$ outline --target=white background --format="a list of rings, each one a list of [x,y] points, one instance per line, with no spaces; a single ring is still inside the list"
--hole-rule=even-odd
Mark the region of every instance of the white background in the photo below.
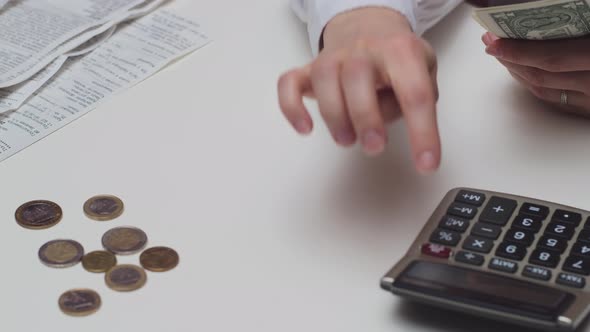
[[[486,55],[480,37],[483,31],[470,17],[470,7],[462,5],[427,35],[439,54],[441,98],[438,106],[443,145],[443,164],[439,172],[429,177],[418,176],[411,165],[403,122],[391,128],[391,144],[384,157],[368,159],[357,149],[347,150],[336,147],[316,115],[316,132],[309,138],[299,138],[282,118],[277,105],[276,82],[280,72],[310,60],[306,31],[289,10],[287,0],[230,1],[214,0],[200,1],[178,0],[171,6],[201,22],[215,42],[176,63],[141,84],[113,98],[79,120],[0,164],[0,330],[5,331],[279,331],[384,331],[495,331],[511,327],[402,301],[378,288],[379,279],[402,255],[447,190],[461,185],[534,197],[590,210],[589,178],[590,152],[590,121],[554,112],[518,87],[496,61]],[[38,261],[37,250],[45,242],[59,237],[79,240],[88,251],[100,249],[100,237],[109,228],[124,225],[138,226],[148,233],[150,244],[175,247],[182,260],[177,269],[163,274],[149,273],[147,286],[133,293],[117,293],[107,288],[101,275],[89,274],[80,266],[62,270],[47,268]],[[21,203],[35,199],[51,199],[62,206],[65,216],[59,226],[43,231],[25,230],[15,223],[13,213]],[[73,287],[90,287],[100,292],[104,304],[98,313],[85,319],[63,316],[56,303],[60,293]],[[98,223],[84,217],[81,207],[87,198],[99,193],[117,194],[127,204],[123,216],[112,222]],[[138,264],[138,255],[119,259]]]

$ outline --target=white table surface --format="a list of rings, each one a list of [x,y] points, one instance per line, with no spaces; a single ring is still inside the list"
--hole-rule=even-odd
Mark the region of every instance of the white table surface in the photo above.
[[[426,35],[439,53],[441,98],[438,109],[444,149],[442,168],[434,176],[420,177],[412,168],[403,123],[391,128],[391,144],[384,157],[368,159],[357,149],[347,150],[336,147],[321,124],[310,138],[297,137],[282,118],[277,105],[276,80],[282,71],[311,59],[305,29],[290,12],[286,0],[232,1],[211,0],[205,1],[178,0],[172,5],[205,25],[214,42],[100,106],[86,116],[0,164],[0,271],[0,331],[252,331],[261,332],[342,331],[507,331],[520,329],[403,301],[379,289],[378,279],[401,257],[443,195],[452,187],[467,186],[536,197],[589,210],[590,121],[552,111],[517,86],[501,66],[484,53],[480,28],[470,17],[470,8],[464,4]],[[117,293],[107,288],[101,275],[88,273],[80,266],[62,270],[47,268],[38,261],[37,250],[44,242],[57,238],[76,238],[88,251],[100,249],[100,237],[109,228],[123,225],[138,226],[147,232],[151,245],[168,245],[180,252],[181,264],[173,271],[161,274],[149,273],[147,286],[133,293]],[[42,231],[24,230],[14,222],[13,212],[21,203],[35,199],[50,199],[62,205],[65,218],[56,227]],[[62,292],[73,287],[90,287],[100,292],[104,304],[98,313],[85,318],[71,318],[60,313],[56,301]],[[119,195],[127,205],[124,215],[113,222],[92,222],[82,214],[82,203],[99,192]],[[138,255],[120,258],[121,262],[138,263]]]

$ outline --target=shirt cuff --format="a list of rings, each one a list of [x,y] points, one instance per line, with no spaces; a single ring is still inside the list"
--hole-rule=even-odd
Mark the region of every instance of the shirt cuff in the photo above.
[[[414,32],[416,28],[415,5],[415,1],[385,0],[340,0],[336,1],[330,0],[316,0],[314,1],[309,1],[309,7],[307,8],[308,30],[310,42],[313,54],[316,55],[319,53],[319,44],[322,33],[325,27],[330,20],[339,14],[354,9],[365,7],[384,7],[393,9],[404,15],[408,20]]]

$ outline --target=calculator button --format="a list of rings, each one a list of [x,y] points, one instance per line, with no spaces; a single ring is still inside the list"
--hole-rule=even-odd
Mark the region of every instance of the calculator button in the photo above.
[[[584,278],[580,276],[567,273],[560,273],[555,281],[559,284],[571,287],[579,288],[583,288],[585,285],[585,278]]]
[[[516,217],[512,224],[512,226],[517,228],[529,230],[536,233],[537,232],[541,229],[542,225],[542,219],[538,217],[523,215],[521,214]]]
[[[486,222],[500,225],[504,225],[507,223],[516,207],[517,203],[515,200],[508,199],[495,196],[492,196],[480,216],[480,220]]]
[[[561,222],[551,222],[547,227],[544,234],[557,236],[565,238],[569,240],[573,235],[575,231],[575,225]]]
[[[479,237],[471,236],[470,236],[464,241],[463,246],[463,248],[469,250],[475,251],[477,252],[488,253],[490,252],[494,244],[492,240]]]
[[[577,239],[579,241],[583,242],[590,243],[590,230],[586,230],[586,229],[581,231]]]
[[[475,235],[492,239],[497,239],[502,231],[502,229],[498,226],[479,222],[475,224],[474,225],[471,231],[471,234]]]
[[[462,217],[468,219],[472,219],[476,214],[478,210],[477,208],[471,205],[466,205],[468,204],[454,202],[450,206],[448,210],[448,213],[455,216]]]
[[[582,257],[576,256],[571,256],[566,259],[562,268],[565,271],[586,275],[590,275],[590,259]]]
[[[576,226],[580,224],[582,218],[581,214],[569,211],[558,209],[553,213],[552,220],[557,221],[572,223],[576,225]]]
[[[527,277],[546,281],[551,279],[552,274],[550,270],[545,268],[530,265],[526,265],[522,273],[523,275]]]
[[[530,263],[534,264],[553,268],[557,266],[560,260],[559,253],[550,250],[538,249],[534,250],[529,259]]]
[[[521,206],[520,211],[520,213],[522,213],[539,217],[542,219],[545,219],[549,213],[549,208],[546,206],[530,203],[525,203]]]
[[[537,244],[538,247],[547,249],[561,253],[563,253],[566,249],[568,245],[568,244],[567,240],[559,237],[550,236],[548,235],[544,235],[539,241]]]
[[[440,229],[435,230],[430,239],[430,241],[436,243],[445,245],[454,246],[459,242],[461,238],[461,234],[451,231],[442,229],[438,228]]]
[[[457,217],[446,215],[441,221],[439,225],[442,229],[443,228],[463,233],[468,227],[469,226],[469,222],[468,220]]]
[[[526,246],[522,244],[513,243],[509,242],[502,242],[498,247],[496,251],[496,255],[498,256],[515,260],[521,260],[525,257],[527,253]]]
[[[511,229],[509,230],[508,230],[504,238],[505,241],[509,241],[523,244],[527,246],[527,247],[533,242],[535,237],[533,233],[529,231],[518,229]]]
[[[499,258],[493,257],[488,266],[491,270],[492,269],[504,272],[513,273],[518,269],[518,264],[514,262]]]
[[[465,251],[458,251],[455,256],[455,260],[462,263],[479,266],[483,264],[484,262],[484,256],[477,254]]]
[[[583,257],[590,258],[590,244],[585,243],[581,242],[576,242],[570,252],[571,255],[575,255]]]
[[[485,194],[480,193],[471,191],[464,190],[460,190],[455,199],[455,201],[473,205],[477,206],[481,206],[485,200]]]
[[[452,252],[450,248],[441,245],[428,243],[422,244],[421,251],[423,254],[439,258],[449,258]]]

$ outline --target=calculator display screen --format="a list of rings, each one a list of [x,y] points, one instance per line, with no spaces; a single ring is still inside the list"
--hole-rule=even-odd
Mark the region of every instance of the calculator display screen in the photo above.
[[[441,264],[422,261],[414,261],[406,269],[394,282],[394,288],[407,290],[466,304],[547,321],[555,321],[569,306],[575,298],[572,294],[558,289],[494,274],[445,264]]]

